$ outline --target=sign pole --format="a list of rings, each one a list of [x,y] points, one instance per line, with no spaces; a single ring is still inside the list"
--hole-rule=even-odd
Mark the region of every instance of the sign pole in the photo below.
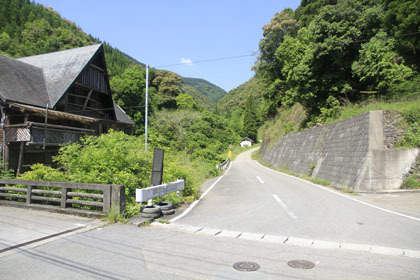
[[[148,131],[148,80],[149,66],[150,65],[146,64],[146,84],[145,101],[145,151],[147,151],[147,147]]]

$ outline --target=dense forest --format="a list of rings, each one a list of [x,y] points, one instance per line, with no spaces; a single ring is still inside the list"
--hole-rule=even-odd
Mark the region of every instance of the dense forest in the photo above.
[[[263,27],[263,38],[259,44],[260,53],[255,67],[256,77],[261,82],[263,100],[262,117],[266,119],[276,115],[278,107],[289,107],[299,103],[303,106],[307,114],[307,126],[313,125],[318,122],[324,122],[338,113],[340,106],[350,103],[355,103],[371,98],[381,98],[391,100],[396,98],[418,96],[420,91],[420,61],[418,57],[420,49],[420,1],[404,0],[387,1],[383,0],[303,0],[297,10],[287,9],[275,14],[270,23]]]

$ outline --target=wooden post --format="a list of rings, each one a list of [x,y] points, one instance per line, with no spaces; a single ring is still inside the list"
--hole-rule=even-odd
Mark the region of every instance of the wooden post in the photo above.
[[[111,185],[111,207],[115,207],[115,213],[118,214],[123,214],[125,211],[125,203],[126,199],[125,194],[125,187],[121,185]]]
[[[21,142],[20,146],[20,150],[18,164],[17,170],[17,174],[18,176],[21,172],[22,167],[24,159],[24,146],[25,142]],[[28,122],[29,116],[29,114],[27,112],[25,115],[24,124],[26,127]]]
[[[17,170],[17,174],[18,176],[21,172],[21,168],[23,163],[24,157],[24,148],[25,142],[21,142],[20,145],[20,150],[18,164]]]
[[[32,190],[33,186],[32,185],[28,185],[27,188],[27,195],[26,200],[26,204],[28,207],[31,203]]]
[[[82,113],[85,111],[89,101],[92,93],[93,91],[93,89],[91,89],[88,94],[83,106],[82,111]]]
[[[104,185],[102,191],[103,189],[103,213],[107,214],[109,210],[112,205],[111,204],[111,197],[112,185]]]
[[[66,204],[67,196],[68,188],[66,187],[62,187],[61,200],[61,208],[66,208]]]

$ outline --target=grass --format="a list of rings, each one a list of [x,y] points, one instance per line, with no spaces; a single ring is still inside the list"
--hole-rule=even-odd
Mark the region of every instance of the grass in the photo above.
[[[232,153],[232,161],[240,154],[251,149],[256,148],[254,147],[258,147],[261,145],[258,143],[251,146],[240,147],[239,145],[232,146],[231,145],[230,150]]]
[[[260,161],[262,158],[262,154],[260,153],[260,149],[257,149],[259,150],[255,150],[253,153],[252,151],[251,158],[254,160]]]
[[[402,101],[390,103],[383,101],[373,101],[375,102],[368,103],[350,104],[343,107],[342,106],[340,114],[337,119],[333,119],[328,122],[334,122],[345,119],[368,112],[374,110],[382,110],[395,111],[403,113],[413,110],[420,110],[420,102],[406,101]]]
[[[113,204],[109,210],[108,210],[106,218],[105,218],[108,222],[113,223],[126,223],[127,221],[127,219],[125,213],[117,213],[115,204],[114,206]]]
[[[409,189],[420,189],[420,183],[417,175],[415,174],[413,174],[405,178],[402,184],[402,188]]]
[[[160,218],[156,221],[163,224],[169,224],[169,221],[165,220],[161,218]]]
[[[328,180],[311,177],[307,175],[295,173],[295,172],[288,170],[284,168],[273,168],[271,164],[268,164],[260,160],[259,159],[259,163],[274,170],[290,175],[296,177],[309,181],[316,184],[321,185],[328,187],[332,187],[339,190],[344,193],[353,194],[358,194],[355,192],[349,187],[344,186],[340,188],[340,187],[334,185],[329,181]]]

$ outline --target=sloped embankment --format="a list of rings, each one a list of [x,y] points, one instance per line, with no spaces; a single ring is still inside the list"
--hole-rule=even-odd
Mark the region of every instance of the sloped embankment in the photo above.
[[[398,189],[403,181],[403,177],[416,162],[416,158],[419,154],[419,148],[391,150],[387,146],[389,130],[385,123],[387,114],[382,111],[372,111],[367,113],[356,116],[337,122],[312,128],[299,132],[286,135],[277,141],[272,148],[263,150],[263,161],[277,168],[284,168],[297,173],[309,175],[315,178],[327,180],[340,187],[349,187],[356,191],[376,191]]]

